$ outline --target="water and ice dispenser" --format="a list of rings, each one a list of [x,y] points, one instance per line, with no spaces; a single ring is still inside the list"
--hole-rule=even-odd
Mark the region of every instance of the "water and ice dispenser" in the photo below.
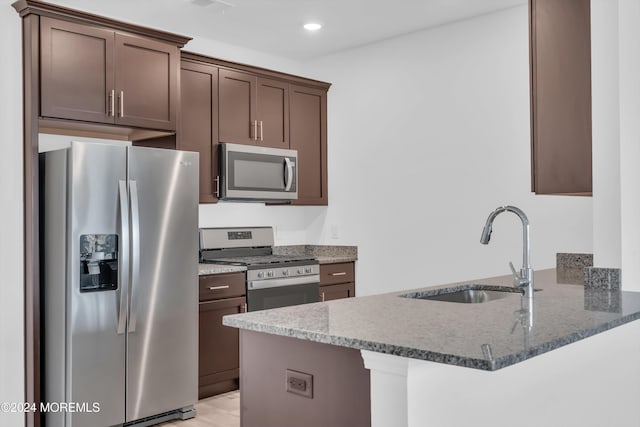
[[[118,285],[118,236],[114,234],[88,234],[80,236],[80,292],[92,292],[116,290]]]

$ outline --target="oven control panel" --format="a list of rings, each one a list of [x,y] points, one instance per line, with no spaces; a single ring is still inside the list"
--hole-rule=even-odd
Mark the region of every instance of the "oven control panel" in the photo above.
[[[277,279],[302,276],[315,275],[319,275],[319,264],[315,264],[311,265],[297,266],[287,267],[269,268],[257,270],[247,270],[247,281],[264,280]]]

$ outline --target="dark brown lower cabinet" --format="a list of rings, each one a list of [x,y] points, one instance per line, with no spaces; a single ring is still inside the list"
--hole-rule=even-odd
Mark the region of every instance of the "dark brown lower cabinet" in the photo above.
[[[238,389],[239,385],[239,334],[237,329],[222,325],[222,316],[245,312],[246,297],[242,296],[202,301],[204,289],[229,286],[221,283],[231,283],[230,289],[234,289],[234,284],[229,279],[236,281],[236,276],[241,276],[244,283],[244,274],[230,275],[200,277],[201,299],[199,306],[199,362],[198,370],[199,374],[198,395],[199,399]]]
[[[321,301],[326,301],[351,297],[355,297],[355,262],[346,262],[344,263],[326,264],[320,265],[320,277],[319,296]]]

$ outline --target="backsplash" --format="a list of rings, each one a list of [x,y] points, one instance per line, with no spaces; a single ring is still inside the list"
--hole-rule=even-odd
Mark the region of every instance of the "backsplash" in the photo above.
[[[347,262],[353,262],[357,260],[357,246],[316,245],[289,245],[287,246],[276,246],[272,249],[275,254],[286,255],[303,255],[312,256],[316,258],[320,264],[329,264]]]
[[[556,253],[556,264],[557,268],[578,268],[593,267],[593,254],[585,253]]]
[[[585,288],[615,291],[620,290],[621,284],[621,269],[617,268],[608,268],[588,267],[584,269],[584,282]]]
[[[586,289],[616,291],[621,289],[621,269],[617,268],[605,268],[593,266],[593,254],[583,253],[556,253],[556,259],[557,277],[559,282],[571,284],[583,284]]]

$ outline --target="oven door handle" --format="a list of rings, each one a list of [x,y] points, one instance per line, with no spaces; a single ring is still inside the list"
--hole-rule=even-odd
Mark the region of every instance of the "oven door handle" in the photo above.
[[[310,276],[306,276],[290,278],[278,279],[256,280],[252,281],[248,281],[247,286],[247,290],[253,290],[280,287],[320,283],[320,275],[310,275]]]

